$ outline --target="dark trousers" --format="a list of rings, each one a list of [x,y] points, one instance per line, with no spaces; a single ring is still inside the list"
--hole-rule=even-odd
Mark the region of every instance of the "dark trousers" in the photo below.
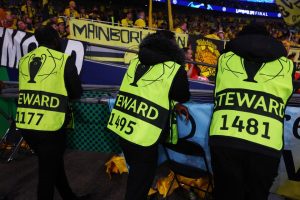
[[[235,149],[223,147],[215,147],[210,147],[211,153],[211,161],[214,177],[214,186],[215,184],[214,192],[215,200],[268,200],[269,191],[275,178],[277,175],[280,159],[275,157],[266,156],[258,153],[251,152]]]
[[[120,144],[124,154],[126,161],[129,166],[129,172],[126,189],[125,200],[147,200],[147,195],[154,179],[156,171],[157,166],[158,152],[158,146],[156,145],[149,147],[142,147],[128,142],[120,138]]]
[[[65,200],[71,200],[76,198],[72,191],[69,185],[65,172],[64,165],[64,161],[63,157],[66,146],[66,134],[64,130],[56,132],[41,132],[33,131],[35,132],[25,131],[21,131],[22,134],[25,140],[34,151],[38,157],[38,162],[39,166],[38,173],[38,200],[53,200],[54,188],[56,187],[61,196]]]

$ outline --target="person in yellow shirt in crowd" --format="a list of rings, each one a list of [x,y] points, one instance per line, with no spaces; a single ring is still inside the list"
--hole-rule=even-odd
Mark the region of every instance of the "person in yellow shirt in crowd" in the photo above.
[[[57,16],[50,16],[50,18],[42,22],[42,25],[45,26],[51,24],[52,27],[56,30],[57,30],[57,25],[56,24],[58,19]]]
[[[67,35],[65,28],[65,20],[64,22],[63,18],[58,18],[56,25],[57,23],[57,30],[59,34],[60,38],[64,38],[68,36]]]
[[[25,6],[24,4],[21,8],[21,11],[23,15],[26,15],[31,18],[35,18],[34,17],[36,13],[36,12],[32,5],[32,0],[27,0]]]
[[[207,38],[217,40],[224,40],[225,37],[223,36],[225,36],[223,31],[222,30],[218,31],[216,31],[218,30],[213,28],[211,29],[209,34],[205,36]]]
[[[126,13],[126,17],[121,20],[121,24],[124,28],[125,27],[133,26],[132,16],[132,13],[133,12],[129,11]]]
[[[76,5],[75,1],[70,1],[69,3],[69,7],[65,9],[64,14],[64,16],[71,17],[79,18],[80,16],[76,9]]]
[[[138,19],[135,21],[134,26],[135,26],[139,28],[144,28],[146,27],[145,16],[145,12],[143,11],[139,11],[138,14]]]
[[[185,21],[181,21],[180,20],[179,25],[175,30],[176,34],[177,33],[183,34],[188,33],[187,28],[187,23]]]

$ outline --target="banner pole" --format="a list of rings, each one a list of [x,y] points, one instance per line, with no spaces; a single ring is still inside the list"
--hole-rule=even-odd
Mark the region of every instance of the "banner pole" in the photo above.
[[[152,16],[153,18],[152,14],[153,16],[153,4],[152,0],[149,0],[149,10],[148,19],[149,17],[148,22],[148,27],[151,28],[152,28],[153,21]]]
[[[171,0],[167,0],[168,15],[168,20],[169,30],[172,31],[173,31],[173,24],[172,9]]]

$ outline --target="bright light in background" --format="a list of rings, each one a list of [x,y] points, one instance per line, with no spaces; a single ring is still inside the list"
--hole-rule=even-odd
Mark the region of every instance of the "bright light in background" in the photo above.
[[[275,0],[238,0],[241,1],[251,2],[262,3],[275,3]]]
[[[176,5],[194,8],[208,10],[213,10],[223,12],[241,14],[256,16],[267,17],[277,18],[281,18],[282,16],[280,13],[276,12],[257,11],[255,10],[248,10],[248,8],[245,9],[241,8],[236,8],[221,6],[216,5],[208,4],[205,5],[204,3],[196,2],[188,0],[172,0],[171,2]],[[273,0],[235,0],[238,1],[248,1],[260,3],[270,3],[275,1]],[[161,2],[166,2],[166,0],[154,0],[152,1]]]

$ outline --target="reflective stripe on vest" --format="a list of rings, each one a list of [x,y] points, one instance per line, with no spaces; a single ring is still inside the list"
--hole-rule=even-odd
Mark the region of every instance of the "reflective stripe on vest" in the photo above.
[[[232,52],[228,52],[219,58],[215,92],[215,102],[214,111],[210,128],[210,136],[225,136],[237,138],[255,143],[278,150],[281,150],[283,146],[283,124],[285,108],[288,100],[292,94],[293,90],[292,78],[293,70],[293,65],[292,61],[284,57],[282,57],[274,61],[263,64],[256,74],[252,76],[247,74],[243,65],[245,60]]]
[[[143,146],[149,146],[155,143],[158,139],[167,122],[169,114],[170,107],[169,92],[174,78],[180,66],[179,64],[170,61],[151,66],[147,72],[139,76],[141,68],[143,67],[140,63],[138,59],[133,59],[130,64],[128,69],[125,75],[115,102],[114,108],[111,113],[108,125],[107,127],[124,139],[136,144]]]
[[[64,124],[68,103],[67,93],[64,80],[64,72],[66,61],[68,57],[66,54],[43,47],[39,47],[21,58],[19,64],[19,90],[18,105],[16,119],[16,124],[17,128],[33,130],[48,131],[55,131],[60,129]]]

